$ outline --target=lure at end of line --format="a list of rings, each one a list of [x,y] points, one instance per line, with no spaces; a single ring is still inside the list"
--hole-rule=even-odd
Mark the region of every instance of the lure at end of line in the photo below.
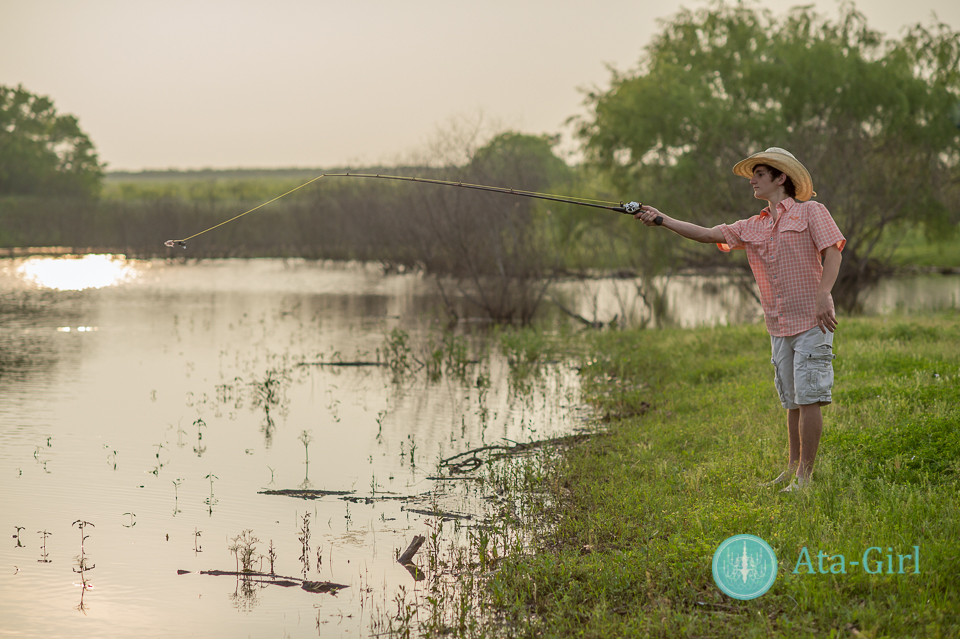
[[[185,241],[172,240],[168,240],[163,244],[169,248],[173,248],[179,246],[186,250],[186,245]]]

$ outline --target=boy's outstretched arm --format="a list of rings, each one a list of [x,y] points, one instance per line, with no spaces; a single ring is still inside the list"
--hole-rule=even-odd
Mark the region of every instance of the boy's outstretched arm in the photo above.
[[[656,226],[655,221],[658,215],[662,217],[662,226],[688,239],[703,243],[722,243],[726,241],[719,227],[708,228],[687,222],[674,219],[664,214],[653,207],[646,205],[642,205],[639,211],[634,215],[635,219],[641,220],[646,226]]]

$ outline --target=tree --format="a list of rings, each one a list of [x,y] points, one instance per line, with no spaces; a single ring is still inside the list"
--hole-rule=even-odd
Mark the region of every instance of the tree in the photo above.
[[[560,258],[554,242],[546,235],[549,225],[544,223],[545,209],[534,200],[516,196],[445,187],[422,187],[413,192],[403,227],[397,231],[404,237],[403,245],[411,248],[411,257],[436,279],[450,312],[457,313],[446,290],[451,285],[462,298],[494,320],[529,323],[555,274],[555,268]],[[470,160],[463,166],[448,167],[439,173],[442,178],[476,184],[509,187],[527,191],[542,191],[554,188],[569,178],[571,171],[552,151],[556,139],[504,131],[470,154]]]
[[[809,6],[793,8],[781,19],[743,3],[715,2],[698,11],[681,10],[648,45],[636,72],[614,73],[609,91],[587,94],[591,115],[580,121],[580,133],[589,159],[599,165],[624,192],[639,192],[645,201],[708,226],[752,215],[744,180],[733,176],[730,168],[739,160],[773,145],[792,151],[811,172],[817,192],[848,239],[842,268],[834,293],[840,308],[857,309],[860,293],[877,280],[890,251],[882,251],[881,237],[900,224],[922,223],[930,236],[954,229],[960,209],[960,131],[950,117],[960,98],[960,35],[942,24],[911,27],[900,40],[885,39],[870,28],[851,3],[843,3],[835,23],[819,15]]]
[[[0,85],[0,195],[97,196],[100,190],[104,166],[99,161],[92,142],[79,127],[77,118],[71,115],[58,115],[53,103],[49,98],[32,94],[19,85],[16,89]]]

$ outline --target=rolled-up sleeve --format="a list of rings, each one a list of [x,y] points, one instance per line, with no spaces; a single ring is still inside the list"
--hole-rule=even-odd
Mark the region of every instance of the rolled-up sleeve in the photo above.
[[[825,206],[817,202],[812,202],[808,215],[808,227],[818,252],[822,252],[826,247],[835,246],[842,252],[846,241],[832,217]]]
[[[719,227],[726,241],[723,243],[717,243],[718,249],[724,252],[729,252],[733,250],[745,250],[745,244],[742,240],[740,235],[742,231],[742,227],[744,220],[740,220],[731,225],[721,224]]]

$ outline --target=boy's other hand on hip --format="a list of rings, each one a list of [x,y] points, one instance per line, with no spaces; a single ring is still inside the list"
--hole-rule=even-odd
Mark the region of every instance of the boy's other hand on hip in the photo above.
[[[817,321],[817,325],[823,334],[828,331],[832,333],[838,325],[833,307],[830,303],[830,298],[829,294],[817,294],[815,314]]]

